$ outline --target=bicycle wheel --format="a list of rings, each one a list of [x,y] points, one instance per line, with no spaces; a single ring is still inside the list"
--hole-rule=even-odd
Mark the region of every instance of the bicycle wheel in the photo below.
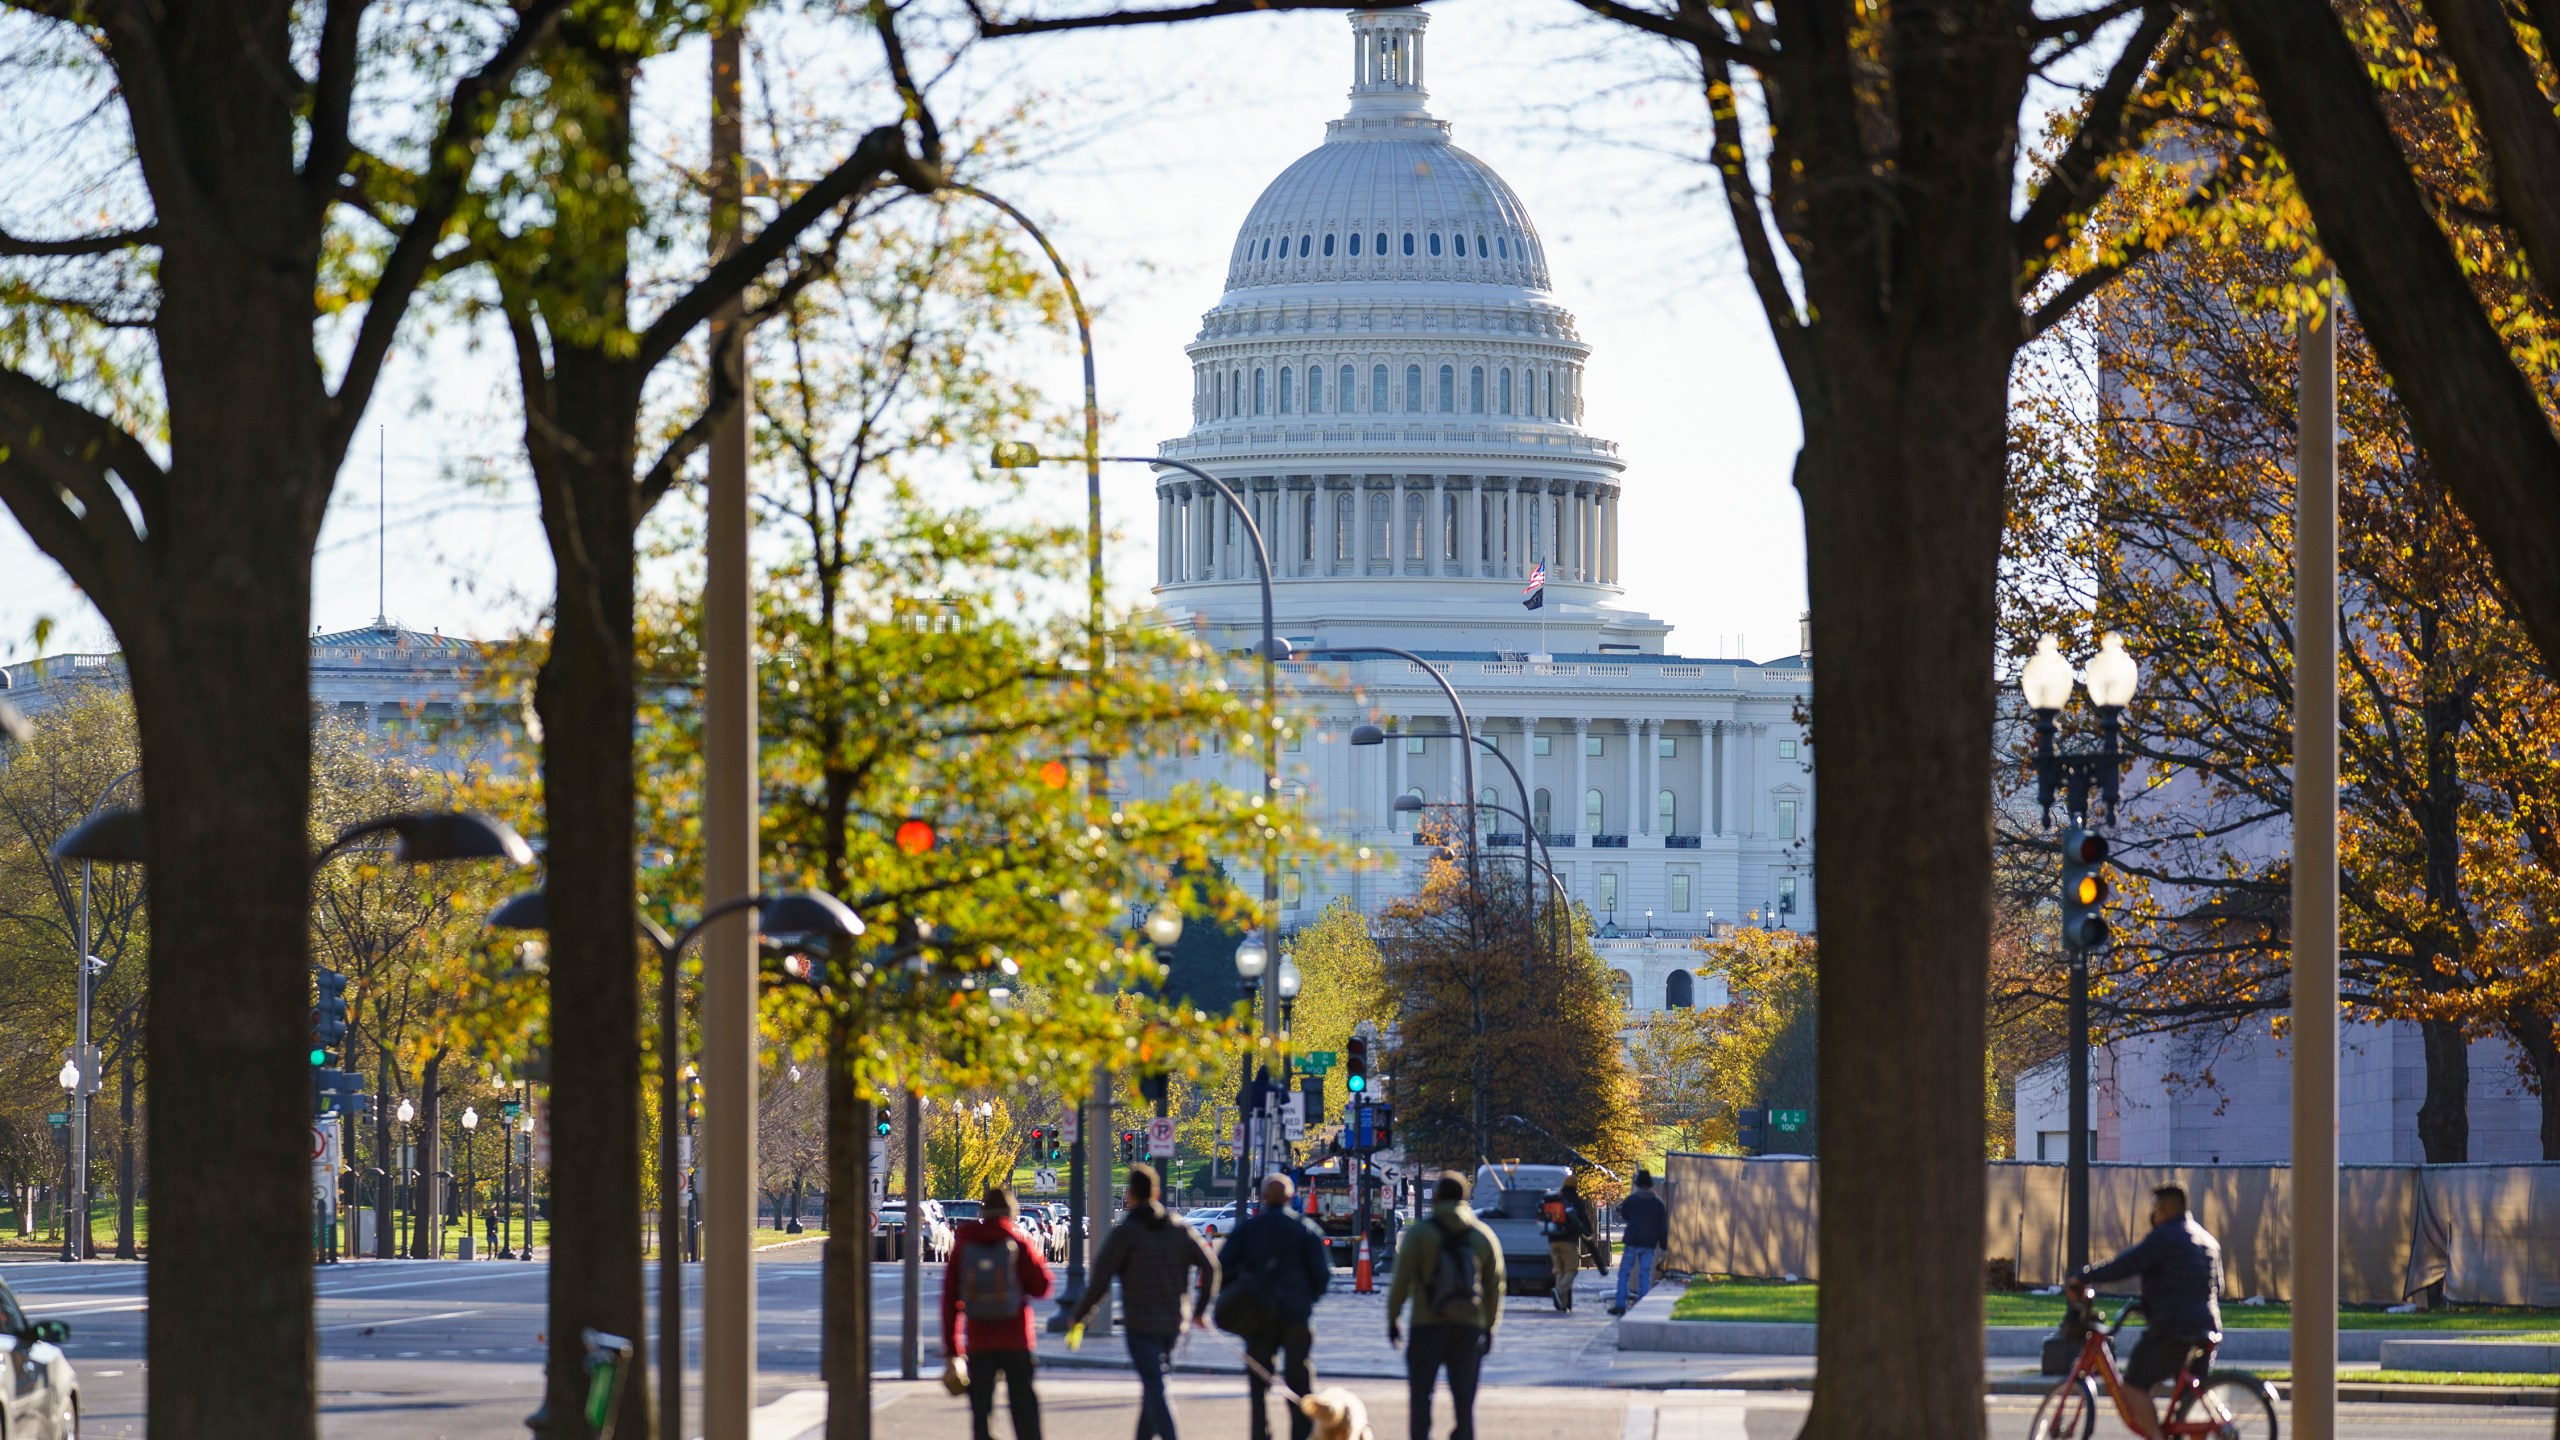
[[[2034,1417],[2028,1432],[2029,1440],[2089,1440],[2094,1434],[2099,1400],[2098,1389],[2092,1378],[2081,1376],[2068,1379],[2045,1397]]]
[[[2184,1406],[2176,1420],[2192,1425],[2210,1421],[2212,1440],[2278,1440],[2278,1424],[2271,1391],[2261,1379],[2245,1371],[2217,1370],[2209,1373],[2201,1390]]]

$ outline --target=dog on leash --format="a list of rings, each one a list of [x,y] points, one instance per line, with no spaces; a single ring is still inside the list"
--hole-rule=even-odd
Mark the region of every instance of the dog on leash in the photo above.
[[[1310,1395],[1297,1397],[1296,1403],[1302,1413],[1313,1421],[1312,1440],[1375,1440],[1363,1404],[1355,1394],[1341,1387],[1325,1387]]]

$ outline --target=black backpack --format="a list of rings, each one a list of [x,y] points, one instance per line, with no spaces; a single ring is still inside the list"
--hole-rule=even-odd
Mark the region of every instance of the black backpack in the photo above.
[[[1431,1223],[1440,1236],[1437,1258],[1424,1286],[1426,1311],[1434,1320],[1446,1323],[1479,1323],[1481,1318],[1477,1263],[1471,1228],[1463,1224],[1453,1228],[1434,1215]]]
[[[1000,1322],[1020,1315],[1026,1303],[1016,1264],[1017,1245],[1008,1237],[994,1241],[972,1241],[961,1248],[962,1283],[960,1289],[960,1309],[972,1321]]]

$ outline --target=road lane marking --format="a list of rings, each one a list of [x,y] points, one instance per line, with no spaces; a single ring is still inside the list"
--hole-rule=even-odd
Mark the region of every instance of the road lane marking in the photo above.
[[[1623,1430],[1623,1440],[1656,1440],[1656,1410],[1651,1402],[1640,1400],[1631,1400],[1626,1411]]]
[[[318,1333],[355,1329],[369,1330],[458,1318],[485,1313],[483,1309],[466,1310],[377,1321],[351,1321],[317,1327]]]

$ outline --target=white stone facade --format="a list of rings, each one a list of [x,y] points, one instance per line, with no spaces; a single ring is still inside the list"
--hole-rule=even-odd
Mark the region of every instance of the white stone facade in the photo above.
[[[1355,66],[1349,113],[1265,190],[1238,233],[1223,294],[1193,340],[1193,428],[1160,449],[1235,486],[1269,542],[1276,629],[1298,649],[1384,644],[1418,652],[1459,690],[1473,725],[1520,773],[1475,750],[1477,796],[1533,816],[1564,886],[1605,924],[1602,943],[1640,1015],[1676,1001],[1714,1002],[1690,973],[1694,935],[1763,919],[1801,929],[1814,924],[1811,761],[1800,716],[1810,687],[1807,653],[1770,663],[1686,658],[1665,649],[1669,625],[1622,605],[1619,544],[1627,482],[1615,445],[1581,428],[1585,344],[1549,285],[1546,255],[1519,197],[1424,109],[1424,13],[1383,10],[1352,15]],[[1464,797],[1463,757],[1451,734],[1450,707],[1431,677],[1403,658],[1375,657],[1287,666],[1297,731],[1281,767],[1279,799],[1375,857],[1369,868],[1283,876],[1284,929],[1310,920],[1335,893],[1371,910],[1415,883],[1413,818],[1390,808],[1402,793],[1439,806]],[[1260,632],[1260,591],[1250,534],[1211,487],[1169,465],[1158,469],[1158,603],[1166,619],[1248,652]],[[1132,783],[1153,788],[1197,777],[1255,789],[1259,756],[1209,753],[1171,758]],[[1486,813],[1489,864],[1521,864],[1522,820]],[[1401,732],[1382,747],[1351,747],[1350,729],[1369,720]],[[1543,566],[1545,605],[1524,611],[1524,589]]]

